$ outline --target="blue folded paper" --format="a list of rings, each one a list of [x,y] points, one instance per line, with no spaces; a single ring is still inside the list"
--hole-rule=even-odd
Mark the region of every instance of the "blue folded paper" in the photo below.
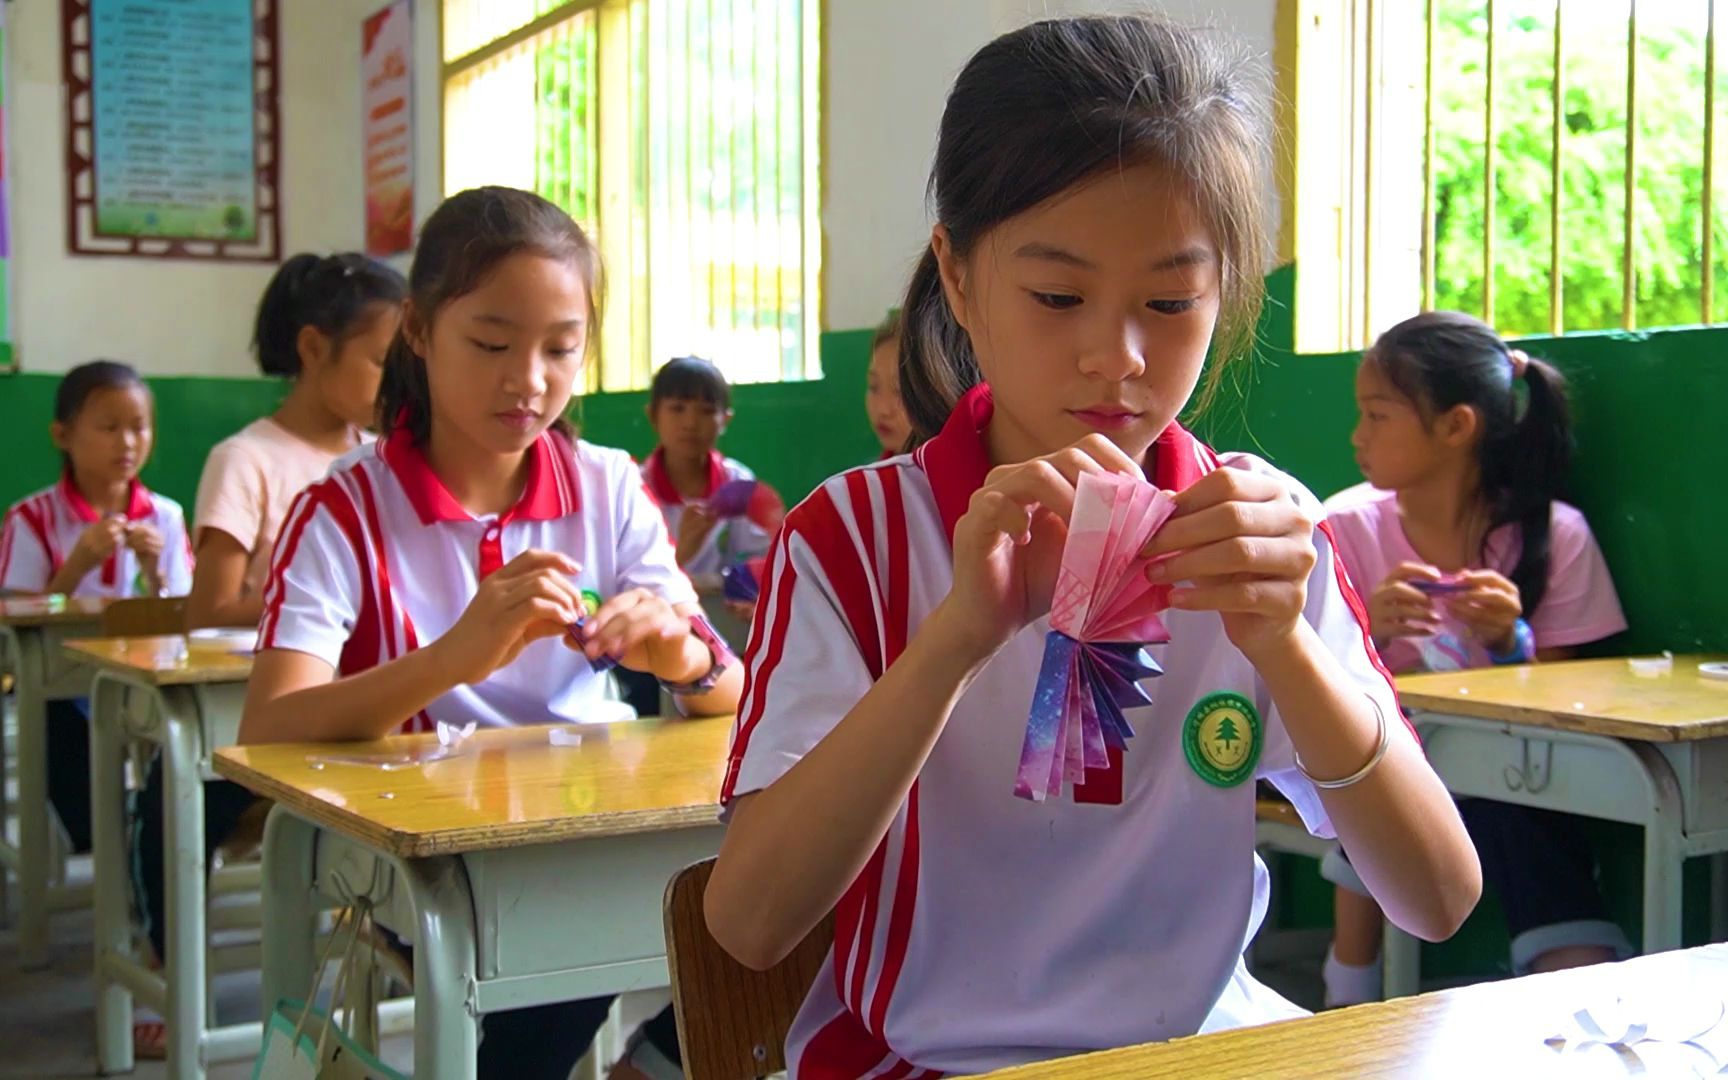
[[[1109,767],[1107,747],[1124,751],[1134,732],[1124,710],[1149,705],[1152,699],[1139,681],[1164,673],[1144,645],[1122,642],[1084,642],[1058,631],[1049,631],[1033,699],[1015,789],[1017,796],[1037,801],[1060,795],[1064,781],[1084,784],[1087,771]]]

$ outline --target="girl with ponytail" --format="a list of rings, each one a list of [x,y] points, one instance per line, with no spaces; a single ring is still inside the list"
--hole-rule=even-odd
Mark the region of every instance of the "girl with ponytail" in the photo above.
[[[1348,568],[1366,590],[1372,635],[1388,667],[1400,673],[1558,660],[1627,627],[1607,567],[1582,513],[1559,499],[1570,463],[1571,433],[1564,379],[1553,366],[1509,347],[1486,323],[1458,312],[1427,312],[1391,327],[1364,356],[1355,378],[1360,420],[1351,439],[1366,483],[1334,496],[1327,504],[1328,521]],[[1467,800],[1461,806],[1490,881],[1496,881],[1511,932],[1513,965],[1520,973],[1606,961],[1629,950],[1624,934],[1606,918],[1589,851],[1572,818],[1502,803]],[[1347,1004],[1378,997],[1380,912],[1341,856],[1326,862],[1326,875],[1339,883],[1336,938],[1326,969],[1329,1004]]]

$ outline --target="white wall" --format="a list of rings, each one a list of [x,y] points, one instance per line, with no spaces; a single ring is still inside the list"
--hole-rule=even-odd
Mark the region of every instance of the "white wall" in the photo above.
[[[871,326],[895,302],[929,231],[924,189],[946,92],[968,56],[996,34],[1045,14],[1162,8],[1177,17],[1236,30],[1260,53],[1270,54],[1275,0],[1167,0],[1150,5],[1132,0],[828,0],[827,58],[825,329]],[[253,306],[271,271],[264,266],[70,256],[65,253],[63,145],[57,3],[8,4],[12,79],[10,107],[17,341],[26,370],[58,371],[98,355],[129,359],[151,374],[245,375],[255,370],[247,351]],[[282,24],[283,251],[352,249],[362,243],[359,154],[359,21],[384,0],[277,0]],[[417,217],[423,220],[439,196],[437,0],[417,0]]]
[[[971,54],[996,35],[1044,16],[1132,11],[1163,11],[1186,22],[1232,30],[1270,63],[1276,0],[955,0],[830,0],[827,25],[828,89],[826,200],[825,329],[849,329],[872,325],[897,303],[911,268],[928,237],[930,222],[924,195],[943,104],[952,81]]]
[[[8,3],[10,78],[8,109],[13,226],[16,340],[25,371],[60,371],[97,356],[129,360],[150,374],[248,375],[256,370],[247,350],[254,305],[273,269],[266,265],[70,255],[66,252],[64,134],[58,2]],[[280,0],[283,251],[355,249],[363,244],[359,131],[359,28],[362,17],[383,5],[384,0]],[[418,0],[421,61],[416,67],[418,199],[423,214],[436,202],[437,152],[436,24],[434,0]]]

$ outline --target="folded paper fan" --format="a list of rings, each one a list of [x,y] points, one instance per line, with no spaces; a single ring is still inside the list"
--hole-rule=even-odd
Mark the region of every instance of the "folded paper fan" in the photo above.
[[[784,502],[771,486],[761,481],[752,479],[740,479],[725,482],[705,501],[704,508],[711,516],[720,519],[746,518],[769,533],[777,531],[785,516]]]
[[[1154,561],[1140,553],[1175,509],[1170,495],[1141,480],[1125,476],[1084,474],[1079,481],[1052,602],[1051,625],[1029,716],[1014,794],[1035,801],[1061,796],[1064,783],[1085,784],[1089,771],[1108,769],[1110,748],[1121,752],[1134,733],[1124,711],[1152,701],[1140,681],[1163,673],[1144,646],[1170,640],[1159,613],[1168,607],[1170,586],[1151,583],[1145,573]]]

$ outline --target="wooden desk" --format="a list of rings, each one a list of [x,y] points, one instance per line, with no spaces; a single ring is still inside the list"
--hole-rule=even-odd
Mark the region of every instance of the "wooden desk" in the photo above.
[[[134,994],[164,1015],[168,1031],[167,1074],[196,1080],[203,1077],[206,1063],[241,1060],[257,1055],[263,1027],[258,1023],[214,1027],[208,1010],[207,895],[203,780],[212,777],[210,754],[236,739],[253,657],[227,645],[174,636],[75,640],[64,644],[64,652],[91,670],[93,855],[95,894],[95,969],[98,1064],[104,1074],[133,1069],[131,1024]],[[161,973],[151,970],[134,951],[128,904],[131,862],[125,818],[123,768],[128,745],[139,740],[160,745],[163,770],[166,952]]]
[[[1282,1080],[1340,1080],[1344,1078],[1517,1077],[1521,1080],[1579,1075],[1580,1062],[1545,1043],[1565,1031],[1569,1014],[1626,995],[1632,1000],[1676,1000],[1649,988],[1666,987],[1700,998],[1728,999],[1728,947],[1716,945],[1612,964],[1479,985],[1330,1012],[1303,1019],[1058,1060],[989,1074],[991,1080],[1189,1080],[1201,1077],[1278,1077]],[[1632,1075],[1643,1072],[1630,1062],[1617,1072],[1589,1071],[1589,1075]]]
[[[48,923],[51,911],[82,907],[89,902],[89,889],[71,889],[55,884],[64,863],[52,857],[46,776],[46,706],[49,701],[81,697],[88,691],[90,671],[62,657],[59,645],[67,638],[97,633],[107,601],[56,596],[0,598],[0,668],[12,675],[16,691],[19,842],[15,846],[5,838],[6,800],[0,791],[0,919],[9,908],[7,868],[18,877],[20,888],[19,956],[24,969],[42,968],[49,962]],[[5,768],[0,748],[0,776]]]
[[[1684,858],[1728,851],[1728,683],[1700,677],[1696,665],[1711,658],[1680,656],[1668,676],[1636,677],[1624,658],[1493,668],[1400,677],[1397,690],[1422,738],[1428,759],[1453,793],[1641,825],[1645,830],[1642,950],[1648,954],[1680,946],[1682,903],[1681,869]],[[1387,994],[1415,990],[1415,945],[1407,943],[1387,952]],[[1718,902],[1717,940],[1728,935]],[[1717,862],[1717,896],[1728,881]]]
[[[721,835],[716,808],[731,720],[648,720],[584,730],[581,746],[554,746],[545,727],[480,731],[457,757],[393,770],[330,761],[331,756],[423,751],[437,744],[433,735],[399,736],[368,744],[309,744],[227,748],[215,755],[217,772],[277,801],[265,839],[264,1000],[304,996],[312,978],[315,911],[362,896],[371,897],[381,922],[412,935],[415,952],[415,1057],[417,1077],[473,1078],[479,1014],[667,985],[661,907],[665,886],[677,869],[716,853]]]

